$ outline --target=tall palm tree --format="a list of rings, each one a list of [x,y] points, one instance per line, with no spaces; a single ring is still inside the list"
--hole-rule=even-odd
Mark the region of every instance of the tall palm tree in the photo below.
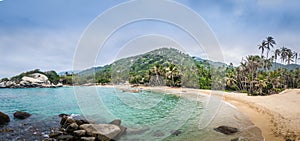
[[[297,64],[298,57],[298,53],[294,51],[293,53],[295,61],[295,64]]]
[[[260,45],[258,45],[258,46],[261,51],[261,57],[263,57],[264,51],[264,50],[266,47],[266,41],[264,39]]]
[[[287,58],[288,50],[286,47],[284,47],[280,48],[281,52],[280,50],[281,54],[280,52],[281,59],[281,62],[284,63]]]
[[[269,47],[272,47],[273,48],[275,44],[276,46],[276,43],[273,37],[269,36],[266,38],[266,45],[267,53],[267,57],[268,59],[268,54],[271,48]]]
[[[174,64],[170,63],[168,67],[166,69],[166,77],[170,80],[171,80],[170,84],[171,86],[175,86],[178,85],[175,79],[178,75],[179,77],[179,72],[177,68]]]
[[[293,63],[293,59],[294,55],[292,51],[290,50],[292,49],[287,49],[287,60],[286,60],[289,65],[292,61]]]
[[[279,57],[281,52],[280,53],[280,49],[276,49],[274,52],[274,56],[275,64],[275,69],[276,67],[276,62],[278,58]]]

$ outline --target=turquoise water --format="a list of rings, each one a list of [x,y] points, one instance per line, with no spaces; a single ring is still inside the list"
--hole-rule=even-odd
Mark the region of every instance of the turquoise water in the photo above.
[[[43,140],[43,136],[50,132],[50,128],[59,128],[59,119],[58,115],[62,113],[71,114],[76,114],[86,118],[91,121],[97,123],[108,123],[115,119],[122,119],[122,125],[127,127],[131,130],[140,131],[120,137],[120,140],[198,140],[230,140],[235,136],[224,136],[213,131],[213,127],[217,126],[217,124],[212,123],[213,126],[203,130],[198,130],[198,122],[204,108],[203,107],[205,99],[198,99],[198,101],[167,94],[161,94],[148,91],[143,91],[139,93],[134,93],[122,92],[120,89],[99,87],[63,87],[61,88],[38,88],[16,89],[0,89],[0,110],[10,116],[12,121],[7,125],[0,128],[12,128],[15,132],[7,133],[0,133],[0,140],[16,140],[20,139],[35,140]],[[228,123],[241,127],[252,125],[244,121],[243,117],[236,111],[232,111],[231,107],[224,112],[231,115],[223,116],[219,120],[215,120],[221,124]],[[30,118],[23,120],[15,120],[12,115],[17,110],[25,111],[33,114]],[[178,137],[170,134],[175,130],[179,130],[181,133]],[[260,140],[261,135],[251,133],[254,137],[258,137],[252,140]],[[240,134],[235,135],[239,136]]]

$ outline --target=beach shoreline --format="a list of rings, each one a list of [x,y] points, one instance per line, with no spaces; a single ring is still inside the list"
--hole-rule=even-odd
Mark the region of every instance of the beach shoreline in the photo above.
[[[280,141],[288,139],[295,140],[300,140],[300,119],[296,117],[300,117],[300,109],[295,107],[300,107],[300,89],[288,89],[278,94],[271,95],[267,96],[248,96],[244,93],[240,93],[217,91],[207,90],[187,88],[156,87],[137,86],[139,87],[133,87],[133,89],[148,90],[167,93],[185,97],[194,98],[199,95],[209,95],[212,93],[219,93],[216,95],[222,96],[224,101],[229,103],[234,106],[243,114],[248,117],[251,122],[261,130],[264,137],[266,141]],[[120,86],[116,85],[114,86],[103,86],[105,87],[128,88],[132,88],[127,86]]]

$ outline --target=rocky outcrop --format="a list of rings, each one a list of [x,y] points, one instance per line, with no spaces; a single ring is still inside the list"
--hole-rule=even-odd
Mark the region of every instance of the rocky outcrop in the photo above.
[[[0,112],[0,125],[2,125],[6,124],[10,122],[10,120],[9,116],[2,112]]]
[[[43,74],[39,73],[34,73],[27,76],[23,76],[20,82],[10,81],[4,81],[0,83],[0,88],[33,88],[37,87],[42,88],[53,88],[60,87],[64,86],[60,83],[55,85],[49,81],[47,76]]]
[[[121,130],[118,126],[111,124],[84,124],[80,126],[80,129],[86,130],[86,134],[90,136],[95,137],[99,140],[109,140],[113,139],[118,136],[118,135],[121,131]]]
[[[61,127],[58,131],[54,131],[52,130],[47,139],[50,140],[70,140],[91,141],[105,141],[116,140],[126,132],[127,128],[123,126],[121,126],[121,120],[119,119],[114,120],[108,124],[92,124],[88,121],[86,119],[82,119],[80,116],[71,114],[72,115],[64,114],[60,114],[61,119],[60,123]]]
[[[213,129],[216,131],[224,134],[229,135],[233,134],[239,131],[237,128],[226,126],[220,126],[218,127]]]
[[[32,115],[26,112],[20,111],[18,111],[14,113],[14,117],[18,119],[25,119],[31,116]]]

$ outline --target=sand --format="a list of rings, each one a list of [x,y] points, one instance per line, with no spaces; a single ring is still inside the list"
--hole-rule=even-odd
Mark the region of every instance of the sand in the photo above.
[[[228,102],[238,108],[238,110],[248,117],[255,126],[261,129],[263,135],[266,141],[280,141],[288,139],[295,140],[300,140],[300,89],[289,89],[277,94],[266,96],[248,96],[244,93],[219,92],[213,91],[223,98],[227,102]],[[211,90],[205,90],[185,88],[156,87],[148,87],[140,86],[137,88],[133,88],[136,89],[153,90],[155,91],[174,94],[179,96],[183,96],[192,98],[196,98],[198,94],[210,95],[212,92]]]

